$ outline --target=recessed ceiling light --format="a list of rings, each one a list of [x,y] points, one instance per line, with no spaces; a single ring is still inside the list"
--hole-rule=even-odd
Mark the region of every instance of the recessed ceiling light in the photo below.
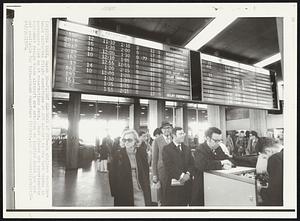
[[[62,105],[63,103],[62,102],[58,102],[58,104]]]
[[[90,107],[91,105],[91,107],[95,105],[93,104],[89,104]]]
[[[98,112],[102,113],[103,111],[102,110],[98,110]]]
[[[212,39],[216,36],[229,25],[238,17],[231,16],[225,15],[227,16],[221,16],[217,17],[210,22],[206,27],[189,42],[185,47],[192,50],[198,50],[202,47]]]
[[[279,53],[276,54],[271,56],[261,61],[254,64],[254,66],[260,67],[264,67],[276,62],[280,60],[281,60],[281,54]]]
[[[88,25],[89,19],[88,17],[83,15],[79,13],[80,14],[73,15],[69,17],[68,16],[68,20],[82,24]]]
[[[142,115],[144,115],[144,112],[141,112]]]

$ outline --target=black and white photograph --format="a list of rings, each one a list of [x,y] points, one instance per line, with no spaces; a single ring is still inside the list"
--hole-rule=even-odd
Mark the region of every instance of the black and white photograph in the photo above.
[[[208,212],[215,217],[296,217],[296,93],[297,3],[259,5],[255,3],[235,4],[215,3],[199,4],[128,4],[99,3],[94,4],[39,4],[16,6],[5,4],[5,66],[6,118],[5,192],[5,212],[7,217],[29,216],[40,217],[87,217],[88,212],[93,212],[93,217],[107,217],[109,212],[117,217],[124,213],[129,217],[143,217],[143,213],[155,217],[208,217]],[[268,11],[270,5],[274,6],[272,10]],[[29,13],[37,8],[36,13]]]

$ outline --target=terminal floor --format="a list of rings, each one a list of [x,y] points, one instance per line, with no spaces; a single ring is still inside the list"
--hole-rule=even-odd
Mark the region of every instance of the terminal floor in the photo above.
[[[54,160],[52,167],[52,202],[54,207],[90,207],[109,206],[113,206],[113,199],[110,192],[108,177],[108,173],[100,172],[96,170],[96,161],[92,161],[89,165],[87,165],[83,168],[76,169],[72,170],[66,170],[63,162]]]

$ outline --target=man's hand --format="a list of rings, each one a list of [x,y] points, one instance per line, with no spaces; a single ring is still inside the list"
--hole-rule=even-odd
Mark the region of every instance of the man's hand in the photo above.
[[[223,160],[221,161],[222,167],[223,169],[228,170],[226,169],[231,169],[232,168],[232,164],[231,161],[230,161],[226,159],[227,160]]]
[[[154,175],[152,179],[153,183],[157,183],[158,181],[158,177]]]
[[[179,178],[180,183],[183,184],[190,179],[190,175],[187,173],[186,172],[180,180]]]
[[[262,188],[262,184],[261,186],[260,182],[257,182],[257,191],[259,194]]]

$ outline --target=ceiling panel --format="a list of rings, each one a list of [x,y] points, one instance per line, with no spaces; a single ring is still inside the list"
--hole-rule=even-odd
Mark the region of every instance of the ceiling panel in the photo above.
[[[203,47],[201,51],[206,53],[213,54],[229,59],[236,60],[244,63],[253,64],[279,52],[278,40],[277,33],[276,18],[238,18],[228,27],[220,33]]]
[[[213,18],[89,18],[89,24],[94,27],[101,28],[106,30],[115,31],[132,36],[169,44],[183,47],[194,35],[202,30]]]

